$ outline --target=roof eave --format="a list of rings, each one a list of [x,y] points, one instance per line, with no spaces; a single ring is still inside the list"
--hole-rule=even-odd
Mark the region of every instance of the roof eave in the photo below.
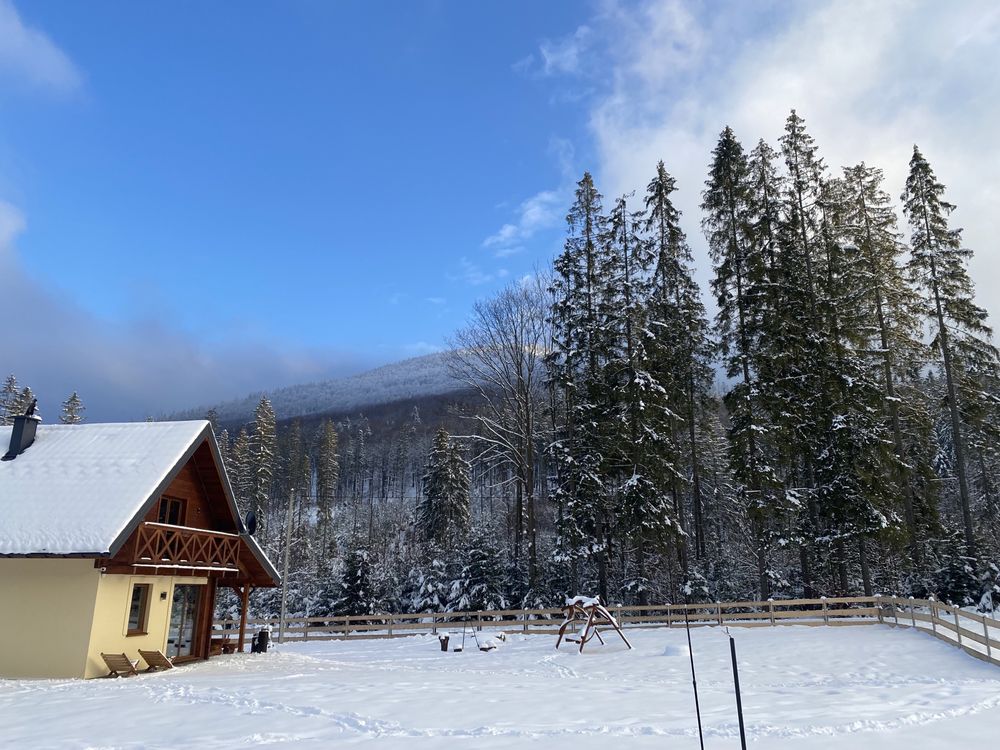
[[[240,536],[247,544],[254,556],[271,578],[275,586],[280,586],[282,582],[280,574],[255,539],[248,534],[244,533]]]
[[[0,553],[0,558],[71,558],[92,559],[109,557],[111,553],[108,550],[103,552],[36,552],[14,553]]]

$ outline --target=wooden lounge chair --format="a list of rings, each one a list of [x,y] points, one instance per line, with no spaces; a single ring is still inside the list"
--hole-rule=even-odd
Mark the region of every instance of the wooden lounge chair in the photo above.
[[[145,671],[150,672],[158,670],[163,670],[172,669],[174,666],[168,657],[158,650],[144,650],[140,649],[138,653],[149,666]]]
[[[136,663],[132,662],[124,653],[118,654],[106,654],[102,652],[101,656],[109,670],[107,677],[125,677],[137,675]]]

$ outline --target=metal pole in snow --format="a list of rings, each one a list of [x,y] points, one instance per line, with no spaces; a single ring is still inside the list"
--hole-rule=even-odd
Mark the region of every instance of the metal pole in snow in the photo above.
[[[696,680],[695,669],[688,614],[687,602],[686,600],[684,613],[685,615],[685,625],[687,636],[692,677],[692,681],[697,719],[699,739],[701,750],[704,750],[704,745],[702,727]]]
[[[286,523],[285,544],[282,577],[282,590],[280,614],[279,627],[279,642],[284,644],[288,578],[289,558],[291,535],[292,518],[294,510],[295,491],[293,487],[290,491]]]
[[[735,642],[731,634],[728,634],[728,628],[727,633],[729,637],[735,688],[738,718],[742,750],[746,750],[746,740],[739,679],[737,661]]]

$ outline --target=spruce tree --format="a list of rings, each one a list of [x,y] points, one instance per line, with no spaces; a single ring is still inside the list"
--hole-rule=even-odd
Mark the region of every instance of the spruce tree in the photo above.
[[[668,425],[672,442],[679,446],[672,485],[679,526],[686,531],[686,518],[680,483],[686,479],[690,485],[694,525],[695,555],[700,557],[705,551],[702,489],[700,479],[699,439],[697,427],[706,404],[712,376],[711,363],[713,352],[706,313],[692,271],[693,258],[680,222],[680,214],[673,204],[672,194],[676,191],[676,183],[661,161],[657,166],[656,174],[648,186],[645,200],[646,225],[655,259],[650,300],[650,329],[653,333],[650,342],[651,369],[656,371],[675,417]],[[682,545],[681,564],[686,569],[687,564],[686,545]],[[685,455],[686,474],[680,472],[682,450]]]
[[[5,425],[11,425],[15,415],[15,410],[19,397],[20,389],[14,374],[9,374],[5,380],[2,389],[0,389],[0,424]]]
[[[206,413],[204,417],[210,424],[214,432],[218,435],[219,429],[219,418],[217,410],[211,407]]]
[[[670,504],[668,489],[676,469],[671,461],[678,449],[670,439],[671,422],[674,416],[666,401],[667,393],[652,365],[648,351],[659,333],[652,324],[650,304],[654,256],[651,243],[640,235],[643,213],[628,211],[627,195],[617,200],[609,218],[609,247],[606,257],[602,314],[605,330],[612,334],[609,340],[611,356],[604,372],[608,398],[605,435],[608,446],[605,471],[618,501],[617,518],[623,537],[633,543],[636,561],[635,578],[629,585],[641,604],[647,603],[649,585],[647,562],[650,545],[660,545],[677,531],[676,516]]]
[[[15,416],[24,415],[36,399],[35,395],[29,386],[24,386],[18,394],[12,406],[10,416],[12,421]]]
[[[858,309],[863,321],[861,327],[868,339],[859,344],[874,353],[884,396],[880,410],[887,416],[895,455],[892,471],[903,504],[909,544],[914,561],[920,560],[917,518],[918,503],[911,456],[906,446],[912,436],[911,422],[920,421],[921,401],[908,384],[914,380],[921,361],[917,311],[918,299],[906,277],[903,259],[904,247],[898,230],[896,214],[889,196],[882,187],[884,179],[882,170],[862,164],[844,170],[845,203],[843,221],[847,237],[856,250],[860,267]]]
[[[217,445],[222,459],[222,468],[229,473],[230,481],[232,481],[231,456],[230,458],[231,444],[228,429],[223,428],[216,438]]]
[[[997,371],[997,350],[990,342],[992,331],[986,322],[987,312],[975,303],[973,285],[966,266],[973,253],[961,245],[961,229],[950,229],[948,219],[955,206],[944,200],[945,187],[937,180],[930,165],[915,145],[902,201],[911,229],[911,256],[909,267],[917,285],[925,294],[925,314],[931,319],[934,335],[930,345],[943,367],[951,434],[967,552],[972,555],[976,548],[963,430],[963,394],[975,400],[981,392],[978,381],[982,377],[993,377]]]
[[[451,609],[451,577],[444,552],[435,543],[428,543],[424,549],[425,563],[413,567],[409,573],[405,599],[411,612],[443,612]]]
[[[347,553],[339,587],[339,595],[333,606],[334,613],[339,616],[355,616],[376,614],[380,608],[373,580],[372,560],[369,550],[359,547],[354,547]]]
[[[466,528],[469,518],[469,482],[468,465],[462,457],[459,448],[453,444],[448,432],[441,427],[436,433],[429,455],[423,482],[423,494],[417,509],[416,525],[422,537],[426,540],[448,545],[457,543],[458,534]]]
[[[813,561],[817,539],[826,544],[829,537],[823,534],[817,487],[824,481],[818,475],[817,460],[822,454],[833,423],[832,386],[836,371],[828,324],[820,299],[820,264],[824,251],[822,193],[825,167],[812,138],[805,129],[804,122],[793,109],[786,121],[785,133],[779,141],[787,173],[782,197],[783,217],[778,231],[779,251],[777,256],[779,293],[776,309],[781,311],[772,328],[771,348],[773,352],[769,387],[774,423],[779,430],[775,437],[782,447],[785,484],[794,491],[794,501],[800,508],[796,532],[804,587],[807,596],[815,595]]]
[[[726,375],[736,383],[723,397],[730,418],[729,441],[730,464],[750,520],[757,567],[759,596],[764,600],[769,594],[767,571],[768,540],[766,530],[770,515],[764,492],[775,483],[763,448],[768,429],[759,396],[762,346],[766,333],[762,324],[773,311],[766,309],[770,299],[768,250],[771,238],[769,230],[755,228],[755,223],[766,223],[777,218],[768,215],[769,191],[777,191],[770,149],[762,142],[756,150],[756,163],[752,165],[732,130],[728,127],[723,130],[715,149],[701,207],[704,213],[702,226],[707,238],[715,272],[712,284],[718,308],[716,323]],[[761,197],[755,202],[755,191]]]
[[[256,514],[261,537],[266,538],[268,529],[275,467],[276,429],[275,414],[269,400],[264,395],[255,410],[253,431],[250,436],[249,453],[249,460],[252,473],[252,496],[250,500],[251,508]]]
[[[238,505],[244,514],[254,509],[253,500],[253,470],[250,435],[245,427],[240,428],[229,455],[230,461],[229,467],[231,483]]]
[[[317,524],[321,542],[321,547],[325,551],[331,531],[333,512],[339,477],[338,436],[332,420],[326,419],[322,425],[316,465],[316,486]]]
[[[73,391],[62,404],[62,412],[60,416],[60,422],[64,424],[77,424],[83,421],[83,412],[85,408],[77,392]]]
[[[560,546],[576,572],[581,561],[589,558],[598,569],[598,593],[606,600],[608,593],[609,539],[612,527],[611,511],[604,473],[606,444],[601,433],[608,399],[601,369],[608,359],[607,336],[600,319],[602,291],[600,272],[607,266],[602,257],[606,249],[607,220],[603,213],[602,198],[588,172],[577,184],[574,201],[567,216],[568,231],[563,250],[554,263],[552,326],[553,330],[553,350],[548,359],[549,369],[565,415],[560,429],[550,446],[550,454],[557,467],[558,477],[554,498],[560,510]]]
[[[470,533],[466,549],[463,554],[462,568],[457,581],[457,588],[454,606],[456,610],[467,611],[498,610],[506,609],[511,605],[506,584],[503,555],[496,542],[498,535],[492,530],[484,528],[476,528]]]

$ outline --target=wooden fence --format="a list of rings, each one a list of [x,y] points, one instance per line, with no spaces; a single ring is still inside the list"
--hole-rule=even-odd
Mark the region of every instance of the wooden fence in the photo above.
[[[614,606],[608,608],[625,628],[684,627],[686,618],[692,627],[709,626],[752,627],[790,625],[825,626],[856,626],[882,623],[895,627],[923,630],[962,649],[977,658],[1000,667],[1000,621],[931,600],[882,596],[632,606]],[[386,614],[338,617],[322,616],[285,618],[285,641],[336,640],[356,638],[391,638],[409,635],[456,631],[465,627],[526,634],[556,634],[562,621],[562,609],[551,608],[432,613]],[[246,620],[250,632],[270,625],[273,640],[279,636],[280,624],[277,618]],[[228,631],[239,627],[239,619],[216,620],[215,627]]]

